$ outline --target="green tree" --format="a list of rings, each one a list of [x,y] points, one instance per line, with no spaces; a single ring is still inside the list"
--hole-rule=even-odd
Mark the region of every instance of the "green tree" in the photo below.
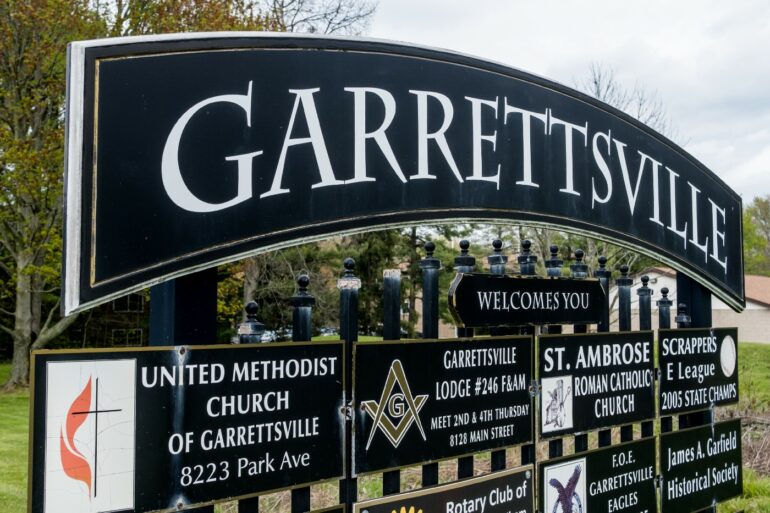
[[[61,252],[63,132],[66,46],[69,41],[114,35],[130,35],[172,31],[269,29],[281,25],[261,15],[255,2],[248,0],[213,1],[198,0],[114,1],[108,2],[80,0],[16,0],[0,2],[0,250],[0,264],[6,289],[4,296],[12,289],[11,297],[0,298],[2,318],[0,326],[13,340],[13,365],[6,389],[28,384],[30,350],[44,347],[63,332],[77,317],[73,316],[63,319],[58,317],[58,298]]]
[[[763,197],[755,197],[751,204],[743,209],[743,225],[745,272],[749,274],[756,274],[770,276],[770,194]]]
[[[28,384],[29,351],[44,346],[60,334],[74,321],[74,317],[58,319],[58,302],[56,298],[60,271],[62,205],[63,119],[66,44],[71,40],[94,37],[98,32],[96,21],[85,0],[21,0],[0,2],[0,246],[4,254],[0,261],[8,289],[12,290],[12,309],[3,309],[2,329],[13,339],[13,365],[6,389]]]

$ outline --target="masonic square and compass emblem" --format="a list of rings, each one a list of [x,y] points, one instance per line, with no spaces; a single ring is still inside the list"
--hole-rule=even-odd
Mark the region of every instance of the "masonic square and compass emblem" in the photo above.
[[[394,447],[398,447],[412,424],[416,424],[424,441],[426,436],[419,414],[428,399],[428,394],[413,396],[408,383],[401,361],[397,359],[392,362],[379,401],[372,400],[362,401],[362,407],[373,420],[373,424],[366,447],[368,451],[378,427]]]

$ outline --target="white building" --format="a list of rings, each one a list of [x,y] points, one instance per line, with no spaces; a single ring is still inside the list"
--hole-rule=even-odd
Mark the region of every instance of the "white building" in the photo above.
[[[715,296],[712,296],[712,317],[713,327],[738,327],[740,340],[747,342],[757,342],[770,343],[770,277],[751,275],[745,275],[746,309],[741,313],[737,313]],[[642,286],[641,277],[647,275],[650,279],[648,285],[653,291],[652,301],[653,329],[657,329],[658,321],[656,301],[661,299],[661,290],[666,286],[669,290],[668,297],[673,303],[671,313],[672,328],[675,327],[674,318],[676,314],[677,294],[676,271],[669,268],[653,267],[644,270],[632,276],[634,283],[631,290],[632,308],[632,329],[638,329],[638,299],[637,290]],[[615,324],[617,321],[617,305],[615,302],[611,318]],[[610,293],[611,300],[616,296],[614,286]]]

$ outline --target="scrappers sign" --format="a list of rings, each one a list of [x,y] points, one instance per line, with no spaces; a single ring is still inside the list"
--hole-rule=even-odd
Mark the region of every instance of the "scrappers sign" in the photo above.
[[[65,313],[75,312],[158,282],[252,254],[332,235],[424,222],[468,220],[512,221],[554,226],[603,238],[652,256],[693,277],[737,310],[744,307],[740,198],[709,170],[667,139],[615,109],[561,85],[504,66],[449,52],[377,41],[279,35],[230,33],[141,37],[71,43],[69,53],[66,202]]]

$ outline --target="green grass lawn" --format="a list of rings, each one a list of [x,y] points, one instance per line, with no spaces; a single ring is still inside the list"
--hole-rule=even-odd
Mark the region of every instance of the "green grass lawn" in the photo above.
[[[739,390],[741,402],[740,407],[744,409],[765,412],[770,411],[770,345],[764,344],[755,344],[741,343],[739,347]]]
[[[28,436],[29,410],[29,391],[25,391],[10,393],[0,393],[0,510],[6,513],[21,513],[27,511]],[[0,383],[5,383],[10,371],[10,364],[0,364]]]
[[[21,391],[12,393],[0,393],[0,512],[5,513],[22,513],[27,511],[27,494],[29,391]],[[737,407],[741,411],[751,410],[756,413],[767,413],[770,408],[770,345],[750,344],[740,343],[739,348],[741,404]],[[770,512],[770,476],[760,476],[750,470],[744,470],[744,495],[720,505],[719,513],[736,513],[740,511],[747,513]],[[0,384],[6,380],[10,369],[9,364],[0,364]],[[361,337],[366,340],[376,340],[376,337]]]

